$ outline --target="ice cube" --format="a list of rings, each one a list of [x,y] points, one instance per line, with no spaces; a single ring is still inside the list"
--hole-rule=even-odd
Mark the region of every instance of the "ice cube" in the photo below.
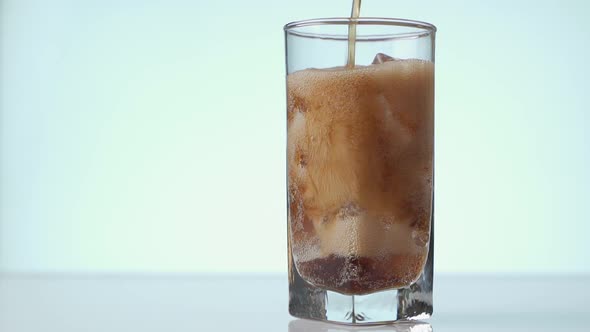
[[[341,208],[338,212],[336,217],[339,219],[345,219],[350,218],[357,217],[363,212],[362,209],[356,204],[351,202],[342,206]]]
[[[372,64],[381,64],[390,61],[394,61],[399,60],[399,59],[389,56],[383,53],[378,53],[374,58]]]
[[[416,246],[421,247],[426,247],[426,246],[429,242],[430,236],[429,231],[421,230],[415,230],[413,231],[412,232],[412,237]]]

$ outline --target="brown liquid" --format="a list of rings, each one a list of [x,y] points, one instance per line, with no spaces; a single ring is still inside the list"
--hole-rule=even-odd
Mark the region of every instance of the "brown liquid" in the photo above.
[[[351,23],[349,24],[348,39],[348,54],[347,67],[351,68],[355,66],[355,56],[356,34],[356,24]],[[361,0],[353,0],[353,3],[351,13],[351,19],[355,19],[359,18],[360,14]]]
[[[369,66],[341,67],[325,69],[309,69],[292,73],[287,77],[288,95],[288,149],[287,154],[288,176],[290,252],[301,278],[315,285],[347,294],[364,294],[380,290],[406,287],[419,277],[428,254],[432,200],[434,65],[428,61],[410,59],[389,61]]]
[[[304,275],[306,280],[316,286],[350,295],[360,295],[393,288],[401,288],[414,282],[421,273],[426,257],[419,255],[391,255],[379,258],[350,256],[346,257],[331,255],[325,258],[321,258],[297,264],[297,268],[300,275]]]

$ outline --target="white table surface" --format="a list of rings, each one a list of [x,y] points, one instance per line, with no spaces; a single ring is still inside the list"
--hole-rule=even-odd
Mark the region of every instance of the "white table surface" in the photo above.
[[[40,331],[107,331],[111,332],[124,331],[286,331],[290,332],[311,331],[358,331],[354,328],[295,319],[289,316],[287,310],[288,293],[286,276],[272,275],[211,275],[205,276],[135,275],[103,276],[81,275],[0,275],[0,332]],[[444,275],[435,277],[434,317],[425,324],[410,326],[387,326],[364,328],[369,331],[434,331],[438,332],[455,331],[590,331],[585,321],[590,319],[590,276],[460,276]]]

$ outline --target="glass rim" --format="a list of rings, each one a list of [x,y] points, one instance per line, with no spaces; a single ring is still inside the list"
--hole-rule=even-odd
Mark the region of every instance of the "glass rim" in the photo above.
[[[348,34],[342,34],[336,35],[332,34],[316,33],[296,31],[299,28],[312,26],[333,25],[347,25],[351,24],[362,25],[392,26],[413,28],[417,31],[367,35],[357,36],[357,41],[370,41],[396,39],[419,38],[434,35],[437,30],[436,26],[430,23],[415,20],[395,18],[373,17],[362,17],[355,19],[348,17],[334,17],[332,18],[322,18],[301,20],[288,23],[283,27],[285,33],[295,35],[301,37],[340,40],[348,40]]]

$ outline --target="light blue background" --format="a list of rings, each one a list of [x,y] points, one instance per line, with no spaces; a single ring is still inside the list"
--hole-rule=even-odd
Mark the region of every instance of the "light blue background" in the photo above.
[[[3,0],[0,14],[1,32],[1,125],[0,270],[16,272],[62,271],[125,272],[286,272],[285,143],[285,108],[283,24],[297,19],[349,15],[350,0],[257,1],[250,6],[244,1],[145,1]],[[590,155],[588,125],[590,6],[587,1],[416,1],[364,0],[361,16],[403,17],[428,21],[437,25],[436,134],[436,267],[438,272],[559,273],[589,273],[589,239]]]

